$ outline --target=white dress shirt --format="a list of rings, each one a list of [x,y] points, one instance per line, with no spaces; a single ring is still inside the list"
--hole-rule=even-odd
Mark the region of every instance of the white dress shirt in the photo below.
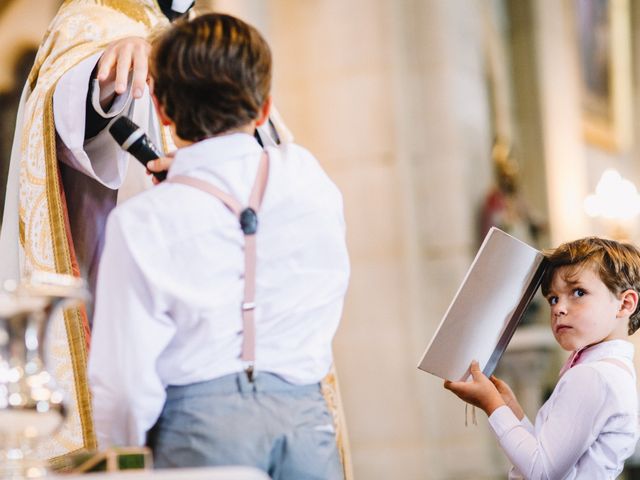
[[[244,240],[237,219],[220,200],[191,187],[166,182],[125,202],[114,210],[108,220],[105,247],[99,269],[95,317],[89,363],[89,376],[93,394],[95,428],[101,446],[144,443],[146,431],[153,426],[163,408],[166,386],[192,384],[244,370],[240,357],[242,337],[241,305],[244,285]],[[321,381],[332,363],[331,343],[340,319],[349,273],[341,195],[311,154],[297,145],[291,144],[280,148],[269,147],[269,179],[258,215],[256,295],[256,371],[272,372],[297,385]],[[253,184],[262,150],[252,135],[234,134],[208,139],[178,151],[168,176],[191,175],[208,181],[246,205]]]
[[[637,411],[638,403],[633,362],[634,346],[630,343],[621,339],[598,344],[583,351],[578,362],[561,377],[551,396],[538,412],[534,427],[526,417],[521,422],[506,405],[496,409],[489,418],[489,422],[495,433],[502,448],[514,466],[508,478],[545,479],[611,479],[620,474],[625,461],[634,451],[637,439],[638,425]],[[614,359],[615,364],[606,359]]]

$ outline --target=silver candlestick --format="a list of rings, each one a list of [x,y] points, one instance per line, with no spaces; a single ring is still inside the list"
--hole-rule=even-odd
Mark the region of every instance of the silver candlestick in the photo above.
[[[37,272],[17,287],[11,287],[0,292],[0,479],[40,478],[47,472],[40,462],[30,458],[30,453],[38,440],[55,434],[62,424],[66,416],[63,392],[46,368],[45,346],[48,325],[51,319],[59,310],[87,299],[87,293],[81,278]]]

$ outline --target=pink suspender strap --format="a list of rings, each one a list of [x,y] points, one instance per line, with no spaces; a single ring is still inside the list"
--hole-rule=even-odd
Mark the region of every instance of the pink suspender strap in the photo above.
[[[255,299],[256,267],[256,235],[258,224],[257,213],[262,201],[268,178],[269,162],[266,150],[261,157],[255,181],[252,189],[247,207],[243,208],[241,204],[237,199],[206,181],[193,177],[176,175],[170,178],[168,182],[183,184],[196,188],[217,198],[225,204],[237,217],[244,235],[245,245],[245,252],[244,299],[241,306],[243,322],[242,358],[249,381],[253,381],[253,377],[255,358]]]
[[[633,370],[626,364],[621,360],[616,358],[602,358],[604,359],[600,359],[600,361],[605,362],[616,365],[624,370],[632,376],[634,376]]]

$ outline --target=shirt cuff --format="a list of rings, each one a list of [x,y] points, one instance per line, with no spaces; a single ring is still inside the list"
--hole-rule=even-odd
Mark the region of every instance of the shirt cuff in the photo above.
[[[96,113],[104,118],[112,118],[121,114],[132,100],[131,93],[131,77],[129,80],[126,92],[122,94],[116,94],[109,110],[105,112],[100,103],[101,98],[109,96],[115,92],[115,81],[112,85],[108,85],[105,92],[102,92],[100,88],[100,83],[98,79],[92,79],[92,94],[91,103]]]
[[[521,421],[516,416],[508,406],[504,405],[495,410],[488,418],[490,426],[494,431],[497,437],[500,438],[512,429],[522,425]]]

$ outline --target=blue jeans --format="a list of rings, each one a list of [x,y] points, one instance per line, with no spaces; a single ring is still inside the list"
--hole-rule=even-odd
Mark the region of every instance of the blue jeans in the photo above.
[[[261,469],[277,480],[331,480],[344,478],[338,453],[332,418],[318,384],[298,386],[291,384],[272,374],[258,372],[251,384],[244,373],[229,375],[209,381],[183,386],[168,386],[166,403],[159,419],[149,435],[149,445],[153,451],[156,468],[238,465],[251,466]]]

